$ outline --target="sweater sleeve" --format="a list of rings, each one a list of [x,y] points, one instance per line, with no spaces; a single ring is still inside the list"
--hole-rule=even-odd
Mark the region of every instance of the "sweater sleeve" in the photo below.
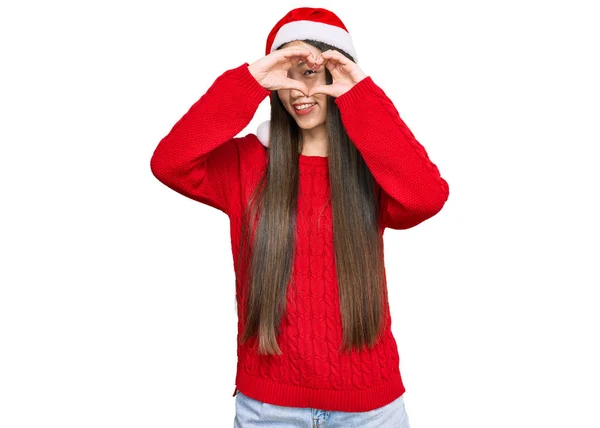
[[[357,148],[382,191],[380,203],[382,228],[407,229],[415,226],[439,212],[449,197],[449,187],[447,182],[441,177],[437,167],[430,160],[424,148],[415,138],[413,134],[401,118],[394,105],[381,88],[374,83],[371,77],[367,76],[361,80],[348,91],[335,99],[340,111],[344,126],[351,140]]]
[[[253,117],[260,103],[270,92],[259,84],[249,71],[247,62],[240,66],[226,71],[216,79],[207,91],[175,124],[167,135],[159,142],[150,160],[151,171],[158,180],[173,190],[185,196],[218,209],[229,215],[229,205],[233,183],[240,180],[238,144],[244,144],[246,140],[234,137],[246,127]]]

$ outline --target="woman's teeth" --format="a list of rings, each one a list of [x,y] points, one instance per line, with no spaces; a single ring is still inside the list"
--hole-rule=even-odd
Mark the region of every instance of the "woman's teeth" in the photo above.
[[[297,106],[293,106],[298,110],[303,110],[312,106],[316,104],[314,103],[310,104],[305,104]]]

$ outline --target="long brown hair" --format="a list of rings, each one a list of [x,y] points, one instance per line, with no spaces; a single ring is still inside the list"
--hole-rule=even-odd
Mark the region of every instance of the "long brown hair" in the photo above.
[[[246,305],[245,326],[241,339],[242,343],[257,334],[259,354],[282,354],[277,342],[280,324],[285,308],[288,283],[293,282],[291,277],[296,245],[296,226],[299,171],[298,165],[301,141],[299,128],[280,100],[277,91],[271,93],[271,122],[267,169],[251,196],[242,221],[239,267],[247,276]],[[387,293],[383,284],[383,257],[381,237],[379,229],[379,188],[361,155],[345,131],[339,109],[331,96],[327,96],[326,124],[328,139],[328,161],[335,256],[343,334],[341,350],[374,346],[382,332],[384,321],[384,306]],[[349,54],[328,44],[311,40],[303,40],[322,51],[334,48],[353,61]],[[333,83],[331,73],[325,68],[327,84]]]

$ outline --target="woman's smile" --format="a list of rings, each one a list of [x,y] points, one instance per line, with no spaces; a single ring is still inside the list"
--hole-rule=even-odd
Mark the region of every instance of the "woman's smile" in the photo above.
[[[305,115],[310,113],[316,107],[316,103],[310,103],[312,104],[308,104],[294,105],[293,107],[296,114],[301,115]]]

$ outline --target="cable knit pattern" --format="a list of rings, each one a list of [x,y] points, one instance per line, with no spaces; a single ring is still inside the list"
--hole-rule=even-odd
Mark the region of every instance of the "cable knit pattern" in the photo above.
[[[334,252],[328,162],[326,157],[300,155],[296,252],[284,315],[278,340],[283,355],[256,355],[256,337],[241,345],[239,340],[245,324],[245,298],[248,286],[236,278],[236,297],[238,305],[238,338],[236,388],[254,399],[277,405],[355,412],[369,411],[390,403],[405,392],[399,368],[398,346],[392,333],[386,282],[385,287],[385,333],[374,348],[341,354],[342,329]],[[223,73],[159,143],[151,159],[151,169],[156,178],[170,188],[190,198],[218,209],[229,215],[232,252],[236,271],[242,212],[267,166],[267,150],[253,134],[235,138],[249,123],[261,102],[270,92],[262,87],[248,71],[248,62]],[[413,227],[440,211],[449,195],[448,185],[399,115],[392,102],[369,76],[335,100],[340,110],[344,126],[382,189],[381,234],[385,228],[402,229]]]

